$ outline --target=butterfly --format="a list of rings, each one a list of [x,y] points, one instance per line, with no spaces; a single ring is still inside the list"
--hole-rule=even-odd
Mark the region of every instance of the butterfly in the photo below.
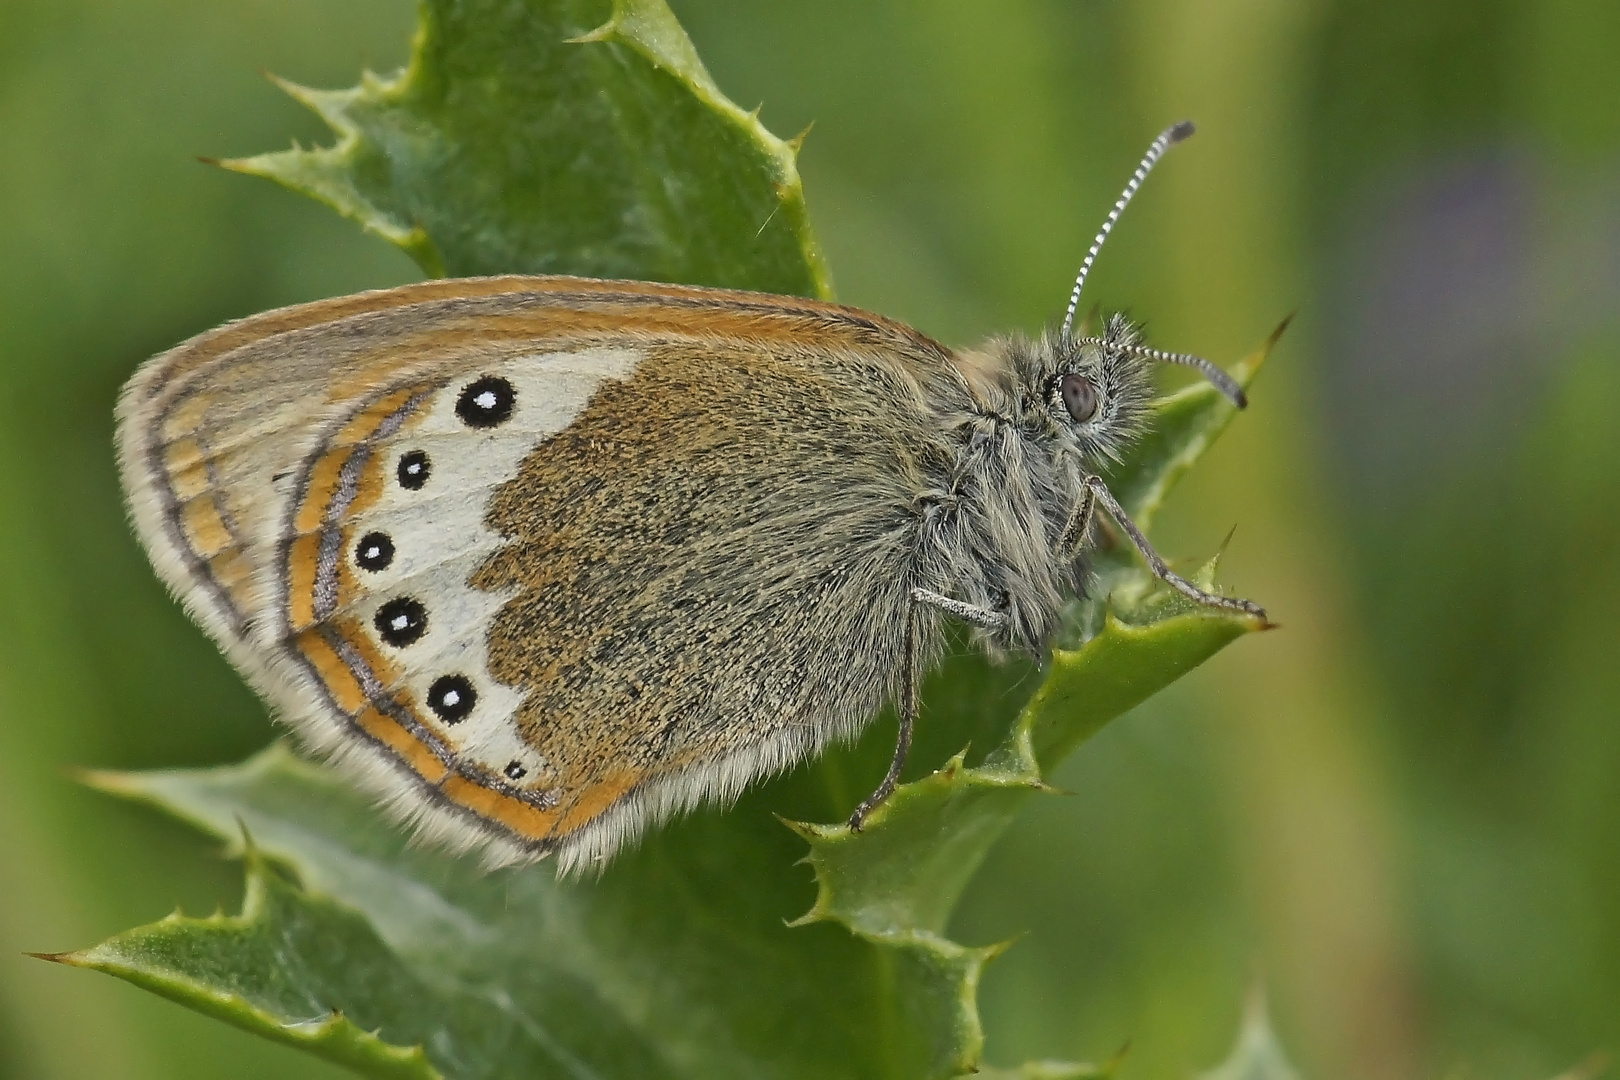
[[[901,733],[888,777],[851,817],[855,827],[893,790],[908,750],[921,676],[940,655],[946,620],[966,620],[989,647],[1039,651],[1057,629],[1063,602],[1083,586],[1083,559],[1096,513],[1108,513],[1165,581],[1200,603],[1264,617],[1257,605],[1203,591],[1169,571],[1097,475],[1143,428],[1153,362],[1191,364],[1242,405],[1242,390],[1204,359],[1146,348],[1127,319],[1112,317],[1099,337],[1072,331],[1080,290],[1101,243],[1157,158],[1192,127],[1178,124],[1156,140],[1088,253],[1061,329],[1034,340],[1014,335],[959,353],[890,318],[818,300],[645,282],[523,276],[431,281],[267,312],[200,335],[142,365],[118,403],[119,464],[135,528],[163,581],[301,740],[375,793],[396,816],[455,849],[481,848],[492,866],[555,854],[564,870],[601,864],[646,827],[705,799],[731,800],[750,783],[853,736],[890,700],[897,702]]]

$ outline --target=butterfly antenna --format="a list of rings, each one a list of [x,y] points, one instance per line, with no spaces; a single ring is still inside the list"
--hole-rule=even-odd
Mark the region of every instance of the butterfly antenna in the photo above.
[[[1224,395],[1230,399],[1239,409],[1246,408],[1248,403],[1245,391],[1230,375],[1205,358],[1193,354],[1169,352],[1137,344],[1124,344],[1101,337],[1088,336],[1075,339],[1079,343],[1090,344],[1161,362],[1189,367],[1199,372]]]
[[[1085,258],[1072,291],[1060,335],[1064,340],[1069,337],[1084,284],[1096,257],[1116,222],[1150,171],[1169,148],[1191,136],[1196,129],[1191,121],[1182,121],[1165,130],[1154,140],[1102,226]]]

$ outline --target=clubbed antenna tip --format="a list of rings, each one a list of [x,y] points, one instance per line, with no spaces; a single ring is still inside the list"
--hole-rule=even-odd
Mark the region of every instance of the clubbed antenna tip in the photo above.
[[[1171,127],[1167,132],[1169,145],[1173,145],[1181,142],[1193,135],[1197,129],[1191,120],[1184,120]]]

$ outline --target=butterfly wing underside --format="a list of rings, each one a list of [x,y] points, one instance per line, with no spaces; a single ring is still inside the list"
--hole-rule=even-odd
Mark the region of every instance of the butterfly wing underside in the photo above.
[[[120,458],[135,524],[161,575],[233,661],[310,745],[347,765],[399,813],[456,846],[482,845],[496,863],[557,851],[568,865],[606,857],[647,823],[709,796],[731,797],[749,781],[855,731],[893,690],[906,607],[911,498],[923,485],[923,382],[949,376],[944,350],[900,325],[832,305],[752,294],[561,278],[507,278],[430,283],[272,312],[197,338],[146,364],[126,388],[120,407]]]

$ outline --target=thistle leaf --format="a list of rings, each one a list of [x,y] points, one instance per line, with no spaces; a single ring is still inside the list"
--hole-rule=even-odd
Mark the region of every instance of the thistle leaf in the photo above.
[[[222,162],[229,169],[268,178],[323,202],[407,251],[430,276],[555,273],[727,286],[826,297],[832,289],[808,220],[796,162],[798,144],[780,139],[720,93],[664,0],[533,0],[425,0],[410,64],[392,79],[368,74],[351,90],[313,90],[276,80],[288,93],[320,115],[338,137],[331,147],[293,149]]]

